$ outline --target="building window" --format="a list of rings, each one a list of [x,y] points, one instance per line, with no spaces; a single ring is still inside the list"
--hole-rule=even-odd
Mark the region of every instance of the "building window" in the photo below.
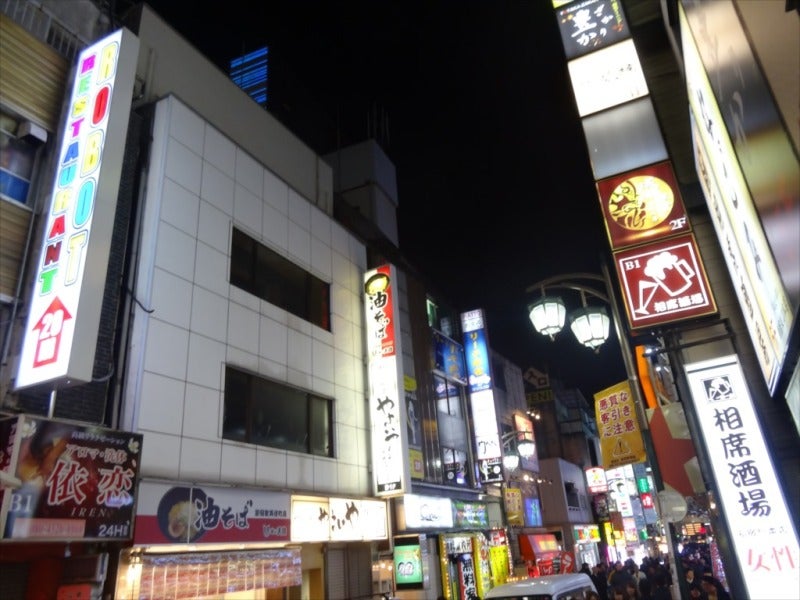
[[[36,151],[36,146],[17,136],[18,132],[18,122],[5,113],[0,112],[0,197],[27,205]]]
[[[240,230],[234,227],[232,239],[230,278],[232,284],[324,329],[330,331],[330,285],[316,277],[277,253],[258,242]]]
[[[226,370],[224,399],[223,438],[227,439],[321,456],[333,456],[332,431],[332,400],[228,366]]]

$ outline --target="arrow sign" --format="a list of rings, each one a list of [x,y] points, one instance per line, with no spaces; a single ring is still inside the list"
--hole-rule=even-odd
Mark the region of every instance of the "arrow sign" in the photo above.
[[[64,321],[73,318],[57,296],[48,307],[32,329],[34,332],[38,332],[37,344],[33,364],[34,369],[57,361]]]

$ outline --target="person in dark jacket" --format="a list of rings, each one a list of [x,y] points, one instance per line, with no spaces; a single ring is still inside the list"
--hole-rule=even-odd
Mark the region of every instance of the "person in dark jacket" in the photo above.
[[[605,571],[605,566],[602,562],[592,567],[592,573],[591,577],[601,599],[606,600],[608,599],[608,590],[607,575]]]

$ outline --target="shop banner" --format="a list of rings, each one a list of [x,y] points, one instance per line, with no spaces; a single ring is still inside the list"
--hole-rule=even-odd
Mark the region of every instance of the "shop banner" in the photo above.
[[[205,486],[185,486],[143,481],[140,485],[134,544],[219,543],[271,542],[286,542],[290,541],[289,494],[252,489]]]
[[[131,538],[135,487],[140,461],[142,435],[128,432],[25,415],[19,415],[14,426],[3,426],[0,446],[4,451],[2,461],[10,466],[4,471],[21,480],[21,487],[4,492],[0,514],[0,528],[4,540],[126,540]]]
[[[644,445],[637,418],[633,396],[628,382],[622,382],[594,394],[595,401],[597,426],[600,439],[603,468],[609,469],[646,460]]]
[[[386,502],[381,500],[366,500],[347,498],[331,498],[296,496],[291,499],[292,542],[362,541],[388,539],[388,519]]]
[[[523,501],[522,490],[518,488],[504,488],[504,502],[507,520],[508,525],[524,526],[523,507]]]

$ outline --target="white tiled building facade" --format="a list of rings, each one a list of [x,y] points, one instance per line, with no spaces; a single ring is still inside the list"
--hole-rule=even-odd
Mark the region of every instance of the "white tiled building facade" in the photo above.
[[[142,475],[146,477],[265,486],[334,494],[370,495],[368,418],[364,398],[363,336],[360,281],[366,266],[366,248],[338,224],[177,99],[171,96],[156,104],[152,148],[146,185],[135,297],[136,301],[122,426],[144,434]],[[222,439],[224,378],[226,364],[333,399],[334,455],[331,459],[256,446]],[[231,237],[233,225],[325,282],[330,282],[331,331],[324,330],[230,284]]]

